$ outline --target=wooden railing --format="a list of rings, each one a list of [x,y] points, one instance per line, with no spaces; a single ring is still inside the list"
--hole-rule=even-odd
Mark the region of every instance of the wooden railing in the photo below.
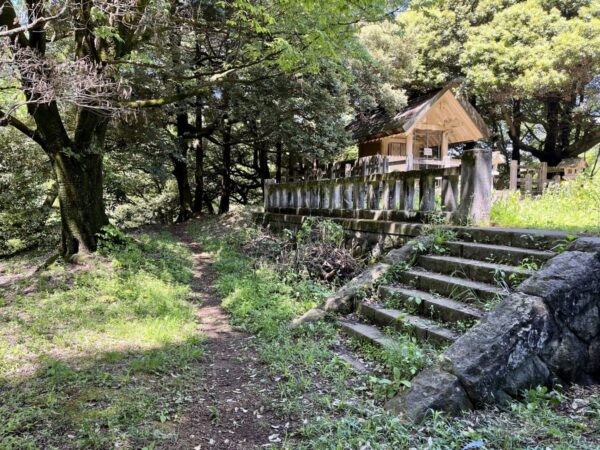
[[[436,202],[436,179],[440,184],[440,204],[443,211],[454,212],[458,206],[459,168],[441,168],[388,173],[340,178],[290,182],[276,184],[270,179],[265,185],[265,211],[276,211],[280,209],[298,208],[307,209],[371,210],[417,210],[421,212],[431,212],[435,210]]]

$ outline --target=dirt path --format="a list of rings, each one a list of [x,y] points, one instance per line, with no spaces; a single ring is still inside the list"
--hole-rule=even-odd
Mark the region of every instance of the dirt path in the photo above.
[[[197,391],[192,406],[186,410],[177,428],[178,440],[174,448],[189,449],[250,449],[267,445],[277,440],[277,424],[273,423],[273,413],[263,406],[264,393],[268,391],[270,382],[264,368],[257,361],[256,351],[249,346],[252,337],[233,329],[229,323],[229,317],[220,305],[221,301],[214,287],[216,275],[212,267],[212,260],[188,234],[186,225],[178,225],[171,229],[172,233],[191,250],[193,258],[193,277],[191,288],[199,298],[198,316],[203,335],[206,339],[204,346],[206,353],[202,379],[198,380]]]

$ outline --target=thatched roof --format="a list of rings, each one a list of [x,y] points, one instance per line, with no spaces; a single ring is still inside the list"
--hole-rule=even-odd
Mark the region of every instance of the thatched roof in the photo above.
[[[456,83],[451,83],[444,88],[419,97],[411,98],[406,107],[394,113],[388,113],[381,107],[367,113],[360,113],[345,129],[351,133],[353,139],[358,142],[377,139],[387,136],[406,132],[420,119],[449,91],[483,137],[487,137],[490,133],[485,123],[473,106],[463,99],[454,97],[451,89],[456,86]]]

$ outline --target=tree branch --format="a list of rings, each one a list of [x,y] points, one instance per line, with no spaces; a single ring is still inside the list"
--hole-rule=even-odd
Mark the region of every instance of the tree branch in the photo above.
[[[37,143],[46,151],[48,150],[47,146],[38,132],[29,128],[26,124],[22,122],[18,119],[11,115],[7,115],[0,109],[0,126],[5,126],[9,125],[20,131],[22,133],[33,140]]]

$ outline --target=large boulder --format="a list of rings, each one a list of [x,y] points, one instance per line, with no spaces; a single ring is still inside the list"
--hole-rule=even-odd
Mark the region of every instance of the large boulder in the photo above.
[[[424,371],[413,380],[411,388],[388,403],[389,407],[414,420],[421,420],[429,410],[438,410],[454,413],[465,409],[466,405],[481,405],[485,403],[502,402],[518,396],[526,389],[540,385],[551,386],[556,382],[565,383],[575,382],[582,383],[599,382],[600,375],[600,253],[588,242],[584,247],[593,249],[593,252],[569,251],[552,258],[544,267],[523,283],[480,322],[452,345],[443,353],[437,366]]]

